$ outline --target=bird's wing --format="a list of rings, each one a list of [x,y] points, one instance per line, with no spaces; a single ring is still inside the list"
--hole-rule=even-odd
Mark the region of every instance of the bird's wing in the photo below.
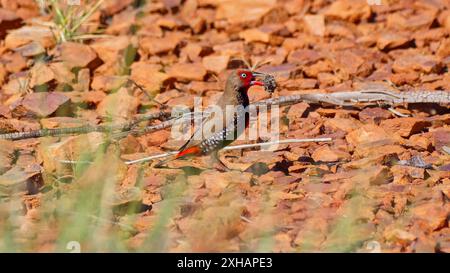
[[[202,141],[209,138],[214,134],[219,131],[220,131],[228,125],[233,125],[235,113],[232,111],[227,111],[226,106],[231,105],[232,106],[236,104],[228,99],[230,98],[225,97],[222,95],[215,105],[219,107],[222,111],[221,115],[216,115],[217,113],[210,108],[211,113],[202,119],[202,124],[201,128],[196,128],[195,132],[191,136],[189,140],[178,150],[181,152],[188,148],[200,145]],[[207,123],[216,124],[216,122],[222,125],[221,129],[214,126],[209,130],[204,129]],[[222,120],[216,120],[220,118]]]
[[[203,131],[203,125],[208,122],[215,118],[215,112],[212,112],[211,114],[207,116],[202,118],[202,125],[200,128],[196,128],[194,132],[186,143],[182,146],[179,149],[180,152],[190,147],[196,146],[200,144],[202,140],[208,137],[208,135],[205,135]]]

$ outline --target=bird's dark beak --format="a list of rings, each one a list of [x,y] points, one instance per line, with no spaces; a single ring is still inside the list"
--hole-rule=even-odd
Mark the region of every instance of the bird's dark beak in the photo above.
[[[250,84],[251,86],[255,85],[259,86],[263,86],[265,85],[262,81],[258,81],[257,78],[258,77],[262,77],[263,79],[266,75],[262,73],[258,72],[252,72],[253,76]]]

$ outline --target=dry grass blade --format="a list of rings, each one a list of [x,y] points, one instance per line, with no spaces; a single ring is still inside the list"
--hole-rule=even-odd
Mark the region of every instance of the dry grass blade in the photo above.
[[[54,22],[51,27],[58,42],[76,41],[80,41],[88,39],[107,37],[108,36],[92,33],[79,33],[81,26],[86,24],[89,19],[99,8],[103,4],[104,0],[97,0],[92,6],[82,5],[76,5],[78,6],[68,4],[63,8],[57,0],[51,0],[49,5],[50,9],[53,13]]]

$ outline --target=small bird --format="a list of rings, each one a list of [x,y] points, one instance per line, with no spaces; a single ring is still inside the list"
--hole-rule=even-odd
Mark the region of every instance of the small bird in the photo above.
[[[239,122],[245,121],[245,129],[249,124],[249,113],[245,110],[249,104],[248,90],[253,85],[264,86],[266,91],[273,92],[276,87],[275,79],[270,75],[245,69],[239,69],[231,72],[227,79],[224,92],[216,104],[222,109],[224,126],[216,130],[214,128],[209,132],[205,133],[202,129],[197,129],[186,143],[181,147],[176,155],[155,165],[156,167],[160,167],[169,161],[176,159],[194,156],[212,155],[214,160],[219,162],[226,169],[224,165],[218,158],[218,151],[227,146],[239,137],[243,130],[239,130]],[[210,116],[203,120],[203,125],[215,118],[214,111]],[[226,109],[229,106],[235,107],[240,106],[236,112],[229,113]]]

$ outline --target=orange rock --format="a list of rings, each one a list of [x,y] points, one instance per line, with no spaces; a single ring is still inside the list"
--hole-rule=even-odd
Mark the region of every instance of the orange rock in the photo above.
[[[323,81],[323,83],[333,84],[335,81],[339,81],[339,78],[333,74],[330,73],[333,72],[333,66],[330,61],[326,60],[322,61],[319,61],[313,65],[309,65],[304,67],[304,71],[307,76],[313,78],[318,78],[320,73]]]
[[[151,133],[150,133],[142,137],[145,141],[141,141],[145,147],[150,146],[159,146],[164,143],[169,139],[171,132],[166,130],[163,130]]]
[[[0,86],[2,86],[6,79],[7,73],[8,73],[4,65],[0,63]]]
[[[207,73],[206,69],[204,68],[202,64],[196,63],[176,63],[169,69],[168,74],[171,78],[175,78],[180,81],[190,81],[195,80],[199,81],[203,80]]]
[[[207,10],[206,9],[202,10],[199,10],[200,15],[197,17],[191,17],[186,20],[189,25],[195,34],[201,33],[206,27],[207,23],[209,23],[207,19],[206,19],[202,16],[201,15],[205,15],[208,19],[213,17],[213,15]],[[204,12],[202,13],[201,11],[202,11]]]
[[[438,54],[436,55],[442,59],[443,59],[450,56],[450,38],[442,40],[438,50],[436,54]]]
[[[22,56],[27,57],[31,57],[36,56],[45,52],[45,50],[43,46],[40,43],[36,42],[31,42],[18,48],[15,51],[20,53]]]
[[[332,3],[325,12],[325,16],[332,18],[335,18],[352,22],[360,21],[360,20],[369,18],[371,14],[371,10],[369,5],[366,2],[357,0],[337,0]]]
[[[100,91],[91,91],[87,92],[83,92],[82,97],[82,101],[89,103],[92,103],[97,104],[101,102],[106,96],[106,95],[104,92]]]
[[[371,143],[375,142],[392,141],[392,138],[388,135],[384,129],[378,126],[370,124],[363,125],[362,127],[351,132],[345,137],[348,143],[356,147],[357,146]]]
[[[223,173],[219,173],[212,171],[204,171],[199,177],[205,182],[205,187],[211,191],[210,194],[212,196],[219,196],[225,188],[232,184],[250,184],[253,175],[250,173],[243,172],[245,173],[235,171]]]
[[[163,104],[167,103],[170,100],[177,97],[179,97],[183,94],[181,92],[175,89],[172,89],[158,94],[155,96],[155,100]]]
[[[359,112],[359,118],[362,122],[366,122],[370,121],[375,123],[379,123],[381,121],[389,118],[392,117],[392,113],[390,111],[377,107],[375,108],[366,108]]]
[[[261,29],[254,28],[252,29],[248,29],[243,31],[239,33],[239,37],[245,40],[246,43],[257,42],[269,43],[270,39],[270,34],[261,30]]]
[[[396,176],[400,177],[406,175],[412,178],[417,179],[424,179],[425,175],[425,171],[423,168],[419,168],[410,166],[406,166],[396,165],[391,168],[391,170],[395,177]]]
[[[198,60],[200,57],[201,52],[203,51],[203,47],[201,45],[194,43],[190,43],[186,45],[182,50],[181,56],[182,56],[186,55],[189,59],[191,61],[198,61]]]
[[[30,71],[31,72],[30,87],[33,87],[37,85],[41,85],[46,83],[49,82],[55,78],[53,70],[47,65],[43,63],[39,62],[40,63],[36,63]]]
[[[414,35],[415,42],[418,47],[421,48],[426,47],[428,44],[436,41],[440,41],[445,40],[446,30],[443,28],[439,27],[439,28],[428,29],[424,29],[416,32]]]
[[[344,72],[349,75],[354,75],[358,74],[359,71],[362,66],[367,62],[365,58],[364,58],[362,54],[357,54],[350,51],[344,50],[346,51],[341,51],[334,53],[335,57],[338,67]]]
[[[319,36],[323,37],[325,34],[325,19],[324,15],[320,14],[318,15],[305,15],[303,18],[304,24],[305,22],[306,27],[310,33]]]
[[[91,88],[94,90],[105,91],[110,91],[119,87],[126,83],[128,77],[124,76],[115,76],[95,75],[93,79],[91,84]]]
[[[75,79],[75,74],[71,71],[69,66],[62,62],[53,62],[49,64],[49,65],[53,72],[55,79],[58,83],[67,83],[72,84]]]
[[[290,90],[296,91],[300,89],[300,90],[313,89],[317,87],[317,85],[318,81],[315,79],[296,79],[294,80],[290,80],[284,84],[284,87]]]
[[[405,246],[410,244],[418,238],[413,234],[404,230],[400,229],[393,229],[391,230],[386,230],[384,233],[384,238],[389,241],[396,243],[398,243]]]
[[[403,137],[408,137],[413,134],[418,133],[431,124],[423,120],[423,119],[411,117],[405,118],[398,118],[385,120],[381,122],[380,126],[388,132],[392,134],[397,133]]]
[[[5,39],[5,47],[10,49],[14,49],[34,41],[39,43],[45,48],[49,48],[55,45],[54,35],[50,28],[38,26],[26,26],[9,32]]]
[[[300,120],[305,111],[309,108],[309,104],[303,102],[301,103],[295,104],[290,107],[288,112],[287,117],[288,118],[290,123],[291,123],[297,120],[297,121]]]
[[[162,38],[152,37],[144,37],[139,41],[140,47],[145,53],[152,55],[164,53],[174,50],[179,43],[188,36],[184,33],[178,32],[169,32],[166,36]]]
[[[60,59],[66,63],[70,67],[86,67],[94,61],[97,57],[96,53],[90,46],[79,43],[71,42],[66,42],[59,45],[57,49],[60,55]]]
[[[442,13],[445,17],[443,18],[446,18],[442,21],[444,21],[443,24],[447,30],[448,31],[450,31],[450,12],[447,10]],[[446,14],[444,13],[446,12]]]
[[[2,62],[5,64],[4,66],[7,71],[11,73],[16,73],[21,71],[28,66],[25,58],[19,53],[6,53],[0,58],[0,62]]]
[[[176,8],[174,7],[179,7],[181,4],[181,0],[164,0],[162,1],[165,7],[169,9]]]
[[[126,36],[117,36],[115,37],[107,38],[98,40],[96,39],[90,46],[97,54],[98,56],[103,62],[108,63],[118,62],[119,53],[129,46],[131,42],[130,38]]]
[[[131,67],[131,74],[130,78],[136,82],[144,87],[147,91],[152,92],[159,91],[165,82],[169,77],[166,73],[161,72],[159,67],[149,63],[143,62],[135,62]]]
[[[19,132],[24,131],[39,130],[41,125],[37,122],[30,122],[22,120],[14,119],[15,118],[10,118],[8,119],[0,119],[0,129],[4,132]]]
[[[244,43],[241,41],[234,41],[236,42],[232,42],[216,45],[213,46],[213,50],[221,55],[237,56],[243,52],[244,50]]]
[[[435,19],[437,10],[427,9],[422,8],[417,10],[417,12],[413,13],[406,14],[398,12],[389,14],[387,17],[387,27],[392,29],[403,30],[417,30],[423,28],[429,28]]]
[[[187,26],[186,22],[183,21],[178,18],[170,16],[171,17],[167,16],[160,18],[156,21],[156,25],[157,25],[163,28],[171,29],[171,30],[185,26]]]
[[[361,127],[362,125],[358,120],[351,118],[335,118],[331,119],[327,119],[324,124],[325,127],[327,127],[333,131],[335,131],[339,130],[344,131],[348,133]]]
[[[352,40],[355,39],[355,35],[353,31],[349,28],[337,22],[333,22],[329,24],[328,24],[326,28],[326,34],[329,36],[335,36],[345,38]],[[376,42],[372,41],[371,40],[364,37],[363,37],[358,41],[361,41],[361,39],[363,43],[368,43],[372,45]]]
[[[189,94],[184,94],[184,95],[174,98],[170,99],[166,104],[167,106],[172,107],[181,106],[190,108],[194,107],[194,96],[193,96]]]
[[[407,73],[413,71],[417,71],[426,73],[430,73],[438,69],[439,63],[435,56],[429,55],[414,54],[412,55],[407,54],[403,56],[397,57],[392,67],[393,71],[397,73]]]
[[[105,2],[102,6],[102,11],[105,12],[106,15],[111,16],[121,11],[133,3],[133,0],[112,0]]]
[[[322,146],[315,150],[311,157],[317,162],[334,162],[342,160],[349,159],[350,158],[350,154],[346,152],[338,150],[332,150],[329,146],[325,145],[326,146]]]
[[[317,78],[321,86],[321,88],[328,86],[332,86],[337,84],[341,82],[341,80],[339,77],[332,73],[324,72],[320,72],[317,74]],[[311,72],[312,71],[308,72],[311,73]],[[315,72],[316,71],[312,72],[315,73]]]
[[[288,57],[288,62],[291,63],[306,64],[313,63],[317,61],[323,57],[315,50],[305,49],[302,49],[291,52]]]
[[[2,174],[12,167],[11,164],[13,161],[14,157],[13,153],[15,148],[13,142],[5,140],[0,140],[0,174]]]
[[[129,31],[132,25],[136,23],[136,15],[137,11],[133,9],[126,9],[112,17],[112,19],[105,31],[106,34],[113,35],[125,35],[129,34]],[[150,21],[152,23],[147,25],[145,21],[143,23],[142,29],[139,30],[140,33],[145,33],[146,35],[149,29],[153,30],[152,35],[156,35],[160,33],[161,29],[156,25],[154,24],[154,20]]]
[[[384,161],[389,160],[390,155],[400,155],[405,153],[406,149],[399,145],[395,145],[389,144],[394,141],[388,142],[390,141],[381,141],[379,142],[367,143],[363,145],[357,146],[354,151],[354,155],[362,158],[367,156],[371,157],[373,156],[375,160],[379,163],[383,163]]]
[[[389,50],[400,47],[410,42],[411,38],[403,33],[384,31],[379,34],[377,41],[377,47],[381,50]]]
[[[417,150],[429,150],[431,147],[432,142],[430,138],[422,135],[420,134],[415,134],[410,137],[407,143],[408,146],[412,147]]]
[[[288,80],[299,73],[300,68],[297,66],[293,64],[281,64],[283,65],[273,66],[269,66],[261,67],[258,71],[269,74],[276,75],[276,78],[277,82],[283,82]]]
[[[63,93],[59,92],[40,92],[36,93],[27,94],[23,100],[22,105],[28,110],[32,112],[41,117],[45,117],[55,112],[58,108],[70,99]]]
[[[378,166],[371,168],[365,169],[365,173],[364,177],[367,177],[367,181],[368,180],[370,185],[379,185],[391,183],[393,179],[393,175],[389,168],[385,166]]]
[[[446,225],[447,223],[448,212],[448,208],[443,207],[440,203],[429,202],[419,205],[417,205],[411,209],[412,217],[422,222],[423,227],[429,230],[429,231],[433,231],[438,229]]]
[[[98,105],[97,110],[98,114],[105,117],[107,116],[111,116],[115,118],[124,119],[128,119],[136,113],[139,102],[137,98],[129,94],[129,91],[125,88],[120,88],[117,92],[109,95]]]
[[[9,10],[2,8],[0,8],[0,39],[4,38],[8,30],[13,29],[20,27],[22,21],[23,20],[19,17],[13,12]]]
[[[276,3],[276,0],[240,0],[238,9],[236,6],[236,2],[232,1],[213,1],[216,5],[218,2],[218,6],[216,15],[216,19],[225,19],[232,23],[241,23],[259,20],[262,17],[275,7]]]
[[[420,77],[419,73],[413,72],[409,72],[411,73],[407,73],[393,74],[390,78],[390,80],[395,84],[399,86],[407,84],[412,84],[417,81]]]
[[[5,118],[11,118],[11,112],[9,108],[9,107],[2,105],[0,105],[0,116],[4,117]]]
[[[223,71],[227,68],[230,57],[226,55],[225,56],[221,55],[223,56],[207,56],[203,58],[202,63],[205,68],[209,71],[216,72],[214,73],[218,74]]]
[[[440,129],[432,132],[433,136],[432,143],[436,150],[441,151],[444,146],[446,146],[450,147],[450,130]]]

